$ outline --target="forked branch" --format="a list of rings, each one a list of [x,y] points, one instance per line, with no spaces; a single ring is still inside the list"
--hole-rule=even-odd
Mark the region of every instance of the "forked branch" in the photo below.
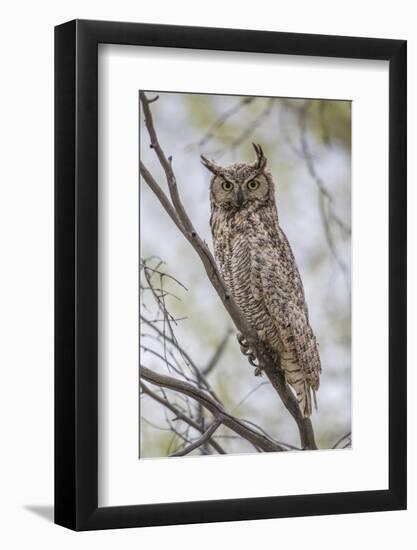
[[[176,420],[181,420],[197,431],[204,433],[199,424],[193,420],[190,416],[185,414],[177,407],[173,404],[167,399],[161,396],[154,392],[141,380],[140,384],[142,392],[150,397],[173,413]],[[216,451],[220,454],[226,454],[226,452],[216,441],[212,439],[211,434],[208,436],[206,436],[205,441],[200,443],[201,446],[205,442],[211,445],[215,451]]]
[[[286,450],[280,445],[265,435],[260,433],[246,424],[241,420],[226,412],[222,404],[210,395],[194,385],[179,379],[160,374],[144,366],[140,366],[140,373],[141,379],[163,388],[172,390],[189,397],[200,403],[203,407],[211,413],[215,419],[243,438],[252,443],[253,446],[260,449],[265,452],[282,451]]]

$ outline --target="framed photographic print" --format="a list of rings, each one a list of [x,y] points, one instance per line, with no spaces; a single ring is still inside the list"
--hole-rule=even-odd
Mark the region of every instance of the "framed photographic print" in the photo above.
[[[81,530],[392,510],[406,508],[406,41],[77,20],[55,28],[55,202],[56,314],[55,349],[55,522],[72,529]]]

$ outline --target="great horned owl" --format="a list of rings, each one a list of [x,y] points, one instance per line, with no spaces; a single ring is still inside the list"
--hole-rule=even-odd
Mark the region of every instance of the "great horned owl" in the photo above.
[[[210,220],[215,256],[226,285],[249,323],[257,332],[259,338],[269,352],[277,358],[277,368],[281,368],[287,381],[294,390],[303,416],[308,418],[312,411],[312,393],[315,402],[315,391],[319,388],[321,365],[316,339],[310,324],[303,286],[297,265],[288,241],[279,223],[272,176],[266,168],[267,160],[260,146],[253,144],[257,159],[253,164],[239,163],[223,167],[202,156],[202,162],[213,174],[210,188],[211,216]]]

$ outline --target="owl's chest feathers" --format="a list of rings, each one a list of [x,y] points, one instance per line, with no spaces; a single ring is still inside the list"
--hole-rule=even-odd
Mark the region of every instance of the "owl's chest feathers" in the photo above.
[[[253,238],[253,220],[239,212],[234,213],[221,211],[213,214],[212,223],[213,237],[216,256],[225,277],[233,279],[243,271],[250,269],[250,256]]]
[[[253,271],[259,269],[266,263],[265,254],[266,247],[271,245],[271,239],[277,240],[278,234],[275,228],[276,224],[272,219],[269,224],[256,212],[238,211],[234,213],[221,213],[213,216],[212,221],[213,236],[216,256],[224,276],[229,284],[233,289],[237,286],[241,287],[249,278]]]
[[[225,282],[237,303],[251,324],[258,332],[261,339],[269,340],[277,338],[276,329],[271,318],[267,313],[264,297],[264,292],[261,280],[261,271],[268,267],[266,248],[272,236],[271,232],[278,223],[273,219],[268,224],[255,215],[238,212],[234,215],[213,216],[212,224],[216,258],[219,264]],[[275,234],[273,238],[279,238]]]

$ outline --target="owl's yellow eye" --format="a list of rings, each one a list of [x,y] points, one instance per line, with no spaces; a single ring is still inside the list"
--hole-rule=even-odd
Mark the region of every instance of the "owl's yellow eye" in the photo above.
[[[250,180],[247,185],[250,190],[256,190],[259,186],[259,182],[256,180]]]
[[[222,184],[222,188],[226,191],[231,191],[233,189],[233,185],[232,183],[228,181],[224,181]]]

